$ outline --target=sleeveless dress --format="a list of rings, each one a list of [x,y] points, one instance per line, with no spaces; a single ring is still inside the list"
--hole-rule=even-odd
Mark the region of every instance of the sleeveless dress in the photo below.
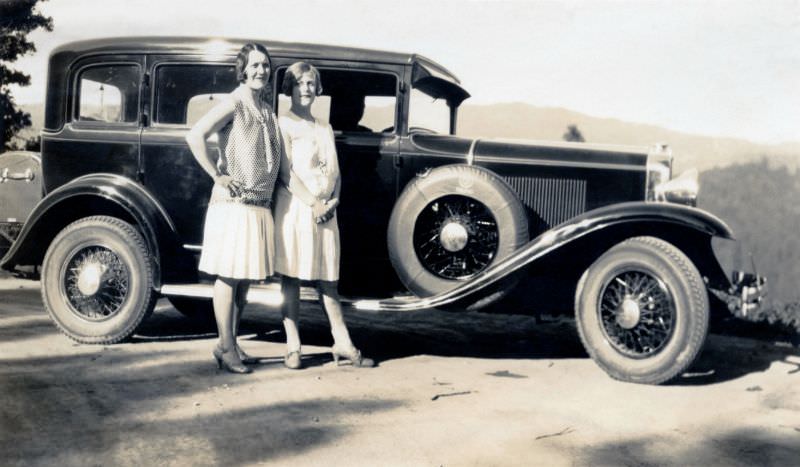
[[[262,280],[274,273],[274,223],[270,207],[279,170],[282,141],[273,111],[266,103],[260,110],[250,102],[243,99],[242,92],[250,92],[246,89],[239,88],[230,94],[234,102],[234,114],[231,122],[219,131],[220,156],[217,162],[218,173],[229,175],[244,186],[240,197],[231,197],[227,189],[217,185],[213,186],[205,221],[202,253],[199,265],[200,270],[213,275],[236,279]]]
[[[319,225],[315,221],[312,208],[290,193],[287,188],[280,183],[275,191],[275,202],[274,209],[276,233],[275,271],[283,275],[304,280],[338,281],[339,276],[340,244],[336,214],[327,222]],[[287,143],[286,152],[294,176],[299,177],[310,192],[320,200],[329,200],[334,191],[339,177],[339,171],[333,132],[329,124],[317,121],[309,122],[281,115],[279,125]]]

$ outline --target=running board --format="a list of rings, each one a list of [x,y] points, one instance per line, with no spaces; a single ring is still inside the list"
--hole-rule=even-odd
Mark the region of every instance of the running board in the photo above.
[[[342,304],[364,311],[412,311],[428,308],[426,300],[411,296],[378,300],[374,299],[359,299],[341,298]],[[247,301],[267,306],[278,307],[283,303],[283,297],[280,288],[280,282],[271,282],[264,284],[252,284],[248,290]],[[213,294],[213,284],[197,283],[185,283],[183,284],[163,284],[159,292],[165,296],[178,296],[212,300]],[[319,294],[315,288],[303,286],[300,290],[300,300],[305,301],[319,301]]]

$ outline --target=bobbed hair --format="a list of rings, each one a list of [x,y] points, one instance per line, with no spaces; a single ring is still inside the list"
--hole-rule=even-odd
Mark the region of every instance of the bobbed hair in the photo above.
[[[271,66],[271,59],[267,50],[263,45],[255,43],[247,43],[241,48],[236,57],[236,62],[235,66],[236,76],[239,83],[244,83],[246,80],[245,69],[247,66],[250,52],[255,50],[266,55],[268,64]],[[267,79],[271,79],[271,72]]]
[[[298,82],[301,76],[305,73],[310,72],[313,74],[315,82],[316,94],[318,96],[322,94],[322,85],[319,71],[312,65],[306,62],[299,61],[294,63],[288,67],[283,78],[281,89],[281,92],[285,95],[291,97],[293,88]]]

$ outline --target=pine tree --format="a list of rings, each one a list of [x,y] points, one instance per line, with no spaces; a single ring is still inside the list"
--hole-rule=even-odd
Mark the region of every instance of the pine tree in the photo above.
[[[2,111],[2,121],[0,125],[0,141],[3,149],[14,149],[13,140],[14,136],[22,129],[31,125],[30,114],[18,109],[10,89],[10,85],[29,86],[31,76],[8,66],[24,55],[37,51],[34,43],[26,39],[29,33],[41,27],[48,31],[53,29],[52,18],[41,15],[36,9],[36,4],[41,0],[0,0],[0,111]]]
[[[575,124],[572,124],[568,126],[567,130],[562,137],[565,141],[572,142],[584,142],[585,140],[582,134]]]

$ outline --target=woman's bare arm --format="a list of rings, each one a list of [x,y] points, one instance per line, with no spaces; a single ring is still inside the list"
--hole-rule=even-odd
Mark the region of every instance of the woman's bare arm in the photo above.
[[[209,150],[207,141],[210,136],[219,131],[232,120],[235,107],[233,99],[224,99],[201,118],[192,128],[186,136],[186,140],[193,155],[205,172],[218,184],[229,190],[232,196],[237,196],[241,194],[241,183],[229,176],[218,173],[214,158]]]

